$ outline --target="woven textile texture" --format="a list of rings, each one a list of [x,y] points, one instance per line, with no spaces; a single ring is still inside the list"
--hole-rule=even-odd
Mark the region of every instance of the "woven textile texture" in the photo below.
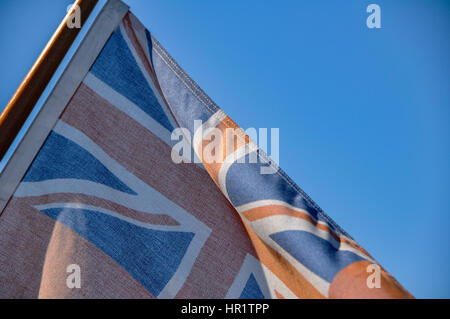
[[[397,298],[412,297],[383,268],[379,268],[380,288],[370,288],[368,266],[377,262],[333,221],[280,169],[255,144],[184,72],[134,16],[129,12],[108,41],[61,115],[0,217],[0,297],[7,298]],[[231,151],[219,155],[221,161],[211,163],[204,160],[202,152],[217,132],[225,133],[227,129],[236,129]],[[175,163],[172,158],[173,147],[180,141],[170,137],[181,126],[185,137],[189,135],[192,158],[200,161]],[[67,267],[73,264],[80,266],[81,288],[69,288]],[[229,140],[215,137],[220,149],[227,149]],[[263,168],[275,170],[269,174],[261,174]]]

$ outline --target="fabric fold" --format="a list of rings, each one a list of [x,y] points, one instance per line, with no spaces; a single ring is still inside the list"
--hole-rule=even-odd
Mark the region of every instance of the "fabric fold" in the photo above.
[[[292,181],[260,147],[200,89],[132,13],[128,13],[109,39],[52,130],[0,218],[0,283],[0,297],[87,298],[407,298],[413,297]],[[74,290],[66,286],[67,266],[78,264],[81,270],[81,288]]]

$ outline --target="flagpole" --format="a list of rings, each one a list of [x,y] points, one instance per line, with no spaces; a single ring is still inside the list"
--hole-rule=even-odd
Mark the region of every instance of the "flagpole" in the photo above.
[[[73,27],[69,29],[67,21],[70,21],[76,9],[75,5],[66,15],[30,70],[10,100],[0,116],[0,159],[4,156],[18,133],[30,114],[33,108],[55,72],[66,53],[74,41],[81,28]],[[76,0],[73,4],[78,6],[80,10],[81,27],[83,26],[98,1],[99,0]]]

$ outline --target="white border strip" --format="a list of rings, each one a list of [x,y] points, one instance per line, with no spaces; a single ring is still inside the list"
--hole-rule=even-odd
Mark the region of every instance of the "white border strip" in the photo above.
[[[119,0],[100,0],[97,4],[46,87],[28,118],[5,155],[0,162],[0,214],[15,190],[26,171],[62,112],[77,88],[85,76],[109,37],[119,25],[129,8],[126,4]]]

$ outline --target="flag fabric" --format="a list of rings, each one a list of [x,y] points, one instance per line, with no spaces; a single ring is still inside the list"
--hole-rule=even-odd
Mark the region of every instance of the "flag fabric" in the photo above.
[[[0,297],[13,298],[402,298],[412,296],[362,248],[321,210],[186,74],[135,16],[129,12],[107,42],[47,138],[0,217]],[[230,152],[221,152],[222,161],[210,162],[203,160],[203,151],[217,130],[224,133],[229,128],[238,132]],[[170,137],[176,128],[186,128],[183,134],[191,137],[192,157],[200,161],[175,163],[172,158],[174,146],[178,141]],[[68,288],[68,266],[74,264],[80,267],[81,288]],[[369,277],[379,269],[379,287],[372,287]],[[225,150],[229,141],[224,138],[218,144]],[[263,167],[275,170],[272,174],[261,174]],[[195,127],[195,121],[202,121],[200,127]]]

